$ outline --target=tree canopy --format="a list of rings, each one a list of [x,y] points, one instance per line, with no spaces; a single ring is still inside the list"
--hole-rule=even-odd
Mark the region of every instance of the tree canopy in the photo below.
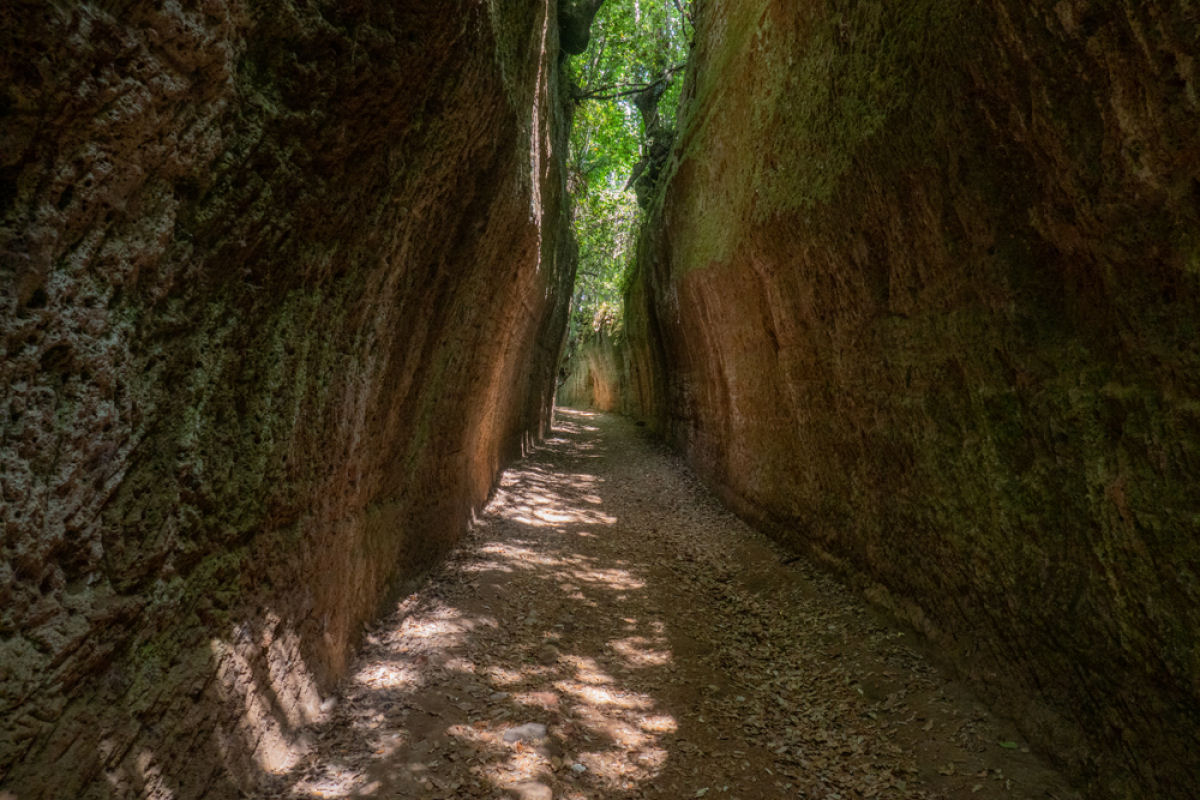
[[[574,225],[581,252],[573,302],[570,336],[574,343],[588,333],[619,324],[621,316],[621,298],[640,214],[633,182],[656,142],[671,135],[691,35],[690,0],[607,0],[596,15],[586,51],[570,60],[568,66],[576,104],[567,171],[574,202]],[[638,102],[645,111],[648,99],[655,100],[657,122],[648,126]]]

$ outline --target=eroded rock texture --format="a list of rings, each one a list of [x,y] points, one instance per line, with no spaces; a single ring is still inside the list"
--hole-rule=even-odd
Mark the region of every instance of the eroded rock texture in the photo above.
[[[288,771],[304,750],[304,726],[322,715],[322,696],[341,673],[362,626],[392,589],[452,542],[489,489],[499,465],[546,421],[573,265],[563,227],[563,182],[553,155],[564,148],[554,3],[537,1],[432,3],[212,0],[198,4],[9,2],[0,11],[0,341],[0,482],[4,550],[0,579],[0,786],[22,797],[236,797],[264,772]]]
[[[1071,764],[1097,796],[1186,798],[1200,795],[1200,372],[1200,107],[1196,52],[1200,23],[1194,5],[1168,0],[1032,4],[1005,0],[810,2],[711,0],[703,4],[686,111],[646,249],[642,288],[653,296],[648,317],[630,316],[648,332],[660,329],[666,372],[647,347],[640,366],[661,376],[667,433],[733,506],[796,545],[810,550],[924,632],[1036,740]]]

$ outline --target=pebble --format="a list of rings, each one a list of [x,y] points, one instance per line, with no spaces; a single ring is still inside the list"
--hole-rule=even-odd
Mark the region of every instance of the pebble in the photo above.
[[[535,741],[547,738],[548,732],[545,725],[538,723],[527,723],[522,725],[511,728],[504,733],[502,738],[506,743],[526,742]]]

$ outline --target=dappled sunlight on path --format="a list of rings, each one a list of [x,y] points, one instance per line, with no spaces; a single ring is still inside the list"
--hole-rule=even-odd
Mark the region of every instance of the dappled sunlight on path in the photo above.
[[[1029,754],[1005,752],[1006,766],[1029,773],[1016,781],[967,745],[977,729],[985,740],[1015,739],[957,696],[892,632],[827,581],[781,565],[779,552],[721,509],[675,461],[623,420],[560,408],[554,437],[505,474],[476,526],[430,581],[373,630],[326,723],[311,730],[311,749],[296,767],[276,780],[263,797],[326,798],[619,798],[950,797],[963,788],[974,797],[1042,797],[1052,778]],[[947,742],[930,755],[917,742],[940,737]]]

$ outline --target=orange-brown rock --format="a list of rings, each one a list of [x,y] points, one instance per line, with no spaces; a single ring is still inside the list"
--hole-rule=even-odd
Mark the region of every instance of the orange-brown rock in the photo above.
[[[235,798],[263,773],[291,770],[362,629],[389,594],[456,539],[504,461],[546,422],[572,270],[557,155],[565,148],[554,3],[243,2],[84,4],[16,1],[0,9],[0,518],[4,533],[0,573],[0,788],[23,799],[76,797]]]
[[[622,402],[621,392],[628,384],[624,379],[626,371],[623,355],[623,341],[616,340],[607,327],[585,337],[574,352],[569,355],[569,372],[556,392],[556,402],[560,405],[572,408],[592,408],[608,412],[624,410],[626,404]]]
[[[1200,797],[1200,349],[1200,60],[1200,19],[1190,5],[1167,0],[1033,4],[1006,1],[713,2],[703,4],[678,138],[645,239],[638,289],[653,301],[626,316],[650,338],[629,337],[638,368],[658,377],[649,406],[673,442],[732,506],[799,548],[807,549],[918,629],[1037,742],[1073,767],[1097,797]]]

